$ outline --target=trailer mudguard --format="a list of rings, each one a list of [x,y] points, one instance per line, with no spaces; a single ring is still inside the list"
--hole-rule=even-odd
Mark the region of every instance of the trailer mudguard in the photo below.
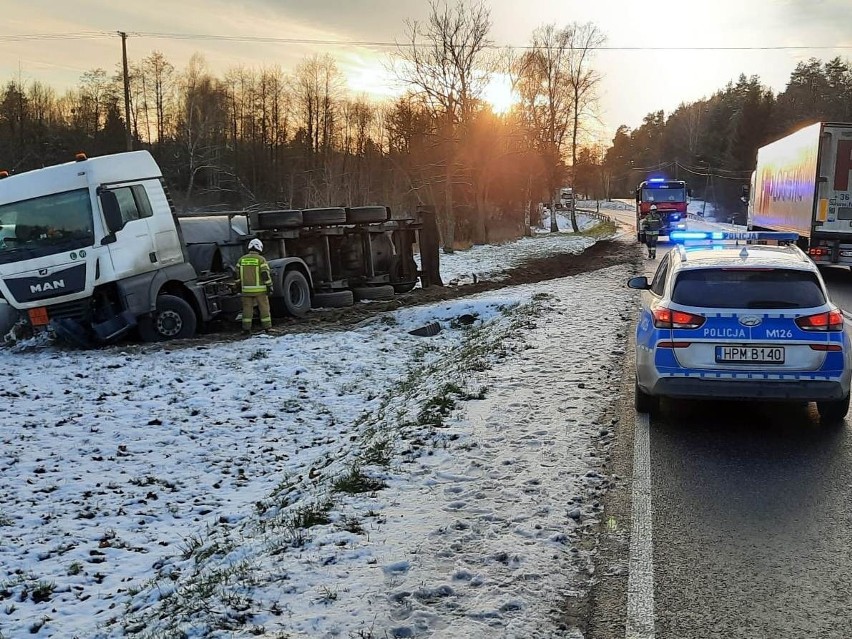
[[[306,263],[301,258],[295,257],[273,259],[268,261],[271,270],[285,272],[289,267],[293,265],[305,274],[312,291],[313,287],[312,275]]]

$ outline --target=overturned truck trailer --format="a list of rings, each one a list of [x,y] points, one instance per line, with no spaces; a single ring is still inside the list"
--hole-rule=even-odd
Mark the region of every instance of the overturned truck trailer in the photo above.
[[[297,210],[273,210],[247,213],[241,211],[212,214],[208,212],[180,215],[180,222],[190,261],[200,275],[232,271],[250,239],[257,237],[264,242],[264,254],[273,270],[274,290],[272,301],[280,306],[282,314],[302,315],[303,293],[309,293],[312,307],[340,307],[352,305],[355,301],[392,299],[395,294],[409,292],[416,286],[420,274],[413,254],[422,225],[420,214],[403,218],[391,218],[389,208],[381,206],[348,207]],[[287,280],[287,273],[294,270],[302,274],[305,279],[291,277]]]
[[[157,164],[145,150],[87,159],[82,153],[74,162],[0,178],[0,320],[15,317],[13,337],[47,329],[75,343],[110,342],[135,331],[145,342],[189,337],[211,319],[235,317],[241,306],[233,285],[236,261],[245,253],[249,239],[261,238],[275,281],[271,301],[273,315],[303,316],[312,307],[349,305],[358,300],[386,299],[414,288],[420,278],[422,284],[439,283],[436,225],[428,212],[394,217],[387,206],[177,214]],[[424,270],[436,275],[424,278],[413,257],[415,244],[420,248]]]

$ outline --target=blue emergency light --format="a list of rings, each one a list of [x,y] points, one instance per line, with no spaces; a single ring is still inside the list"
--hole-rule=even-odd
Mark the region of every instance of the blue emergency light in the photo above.
[[[763,241],[794,242],[798,240],[800,236],[796,233],[784,232],[750,231],[738,232],[703,231],[672,231],[669,237],[670,241],[675,242],[700,241],[722,242],[727,241]]]
[[[652,178],[647,181],[651,182],[656,183],[661,183],[666,181],[666,179],[664,178]]]

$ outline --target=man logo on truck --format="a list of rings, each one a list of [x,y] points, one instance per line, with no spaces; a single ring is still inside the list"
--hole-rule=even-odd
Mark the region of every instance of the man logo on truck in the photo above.
[[[34,294],[61,289],[66,287],[64,279],[57,279],[59,280],[48,281],[30,285],[30,292]]]

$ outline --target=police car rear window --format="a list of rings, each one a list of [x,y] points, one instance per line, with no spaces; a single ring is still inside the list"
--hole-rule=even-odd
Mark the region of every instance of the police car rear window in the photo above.
[[[690,306],[724,308],[783,309],[811,308],[823,305],[826,300],[815,274],[807,271],[778,269],[702,269],[683,271],[677,275],[672,294],[672,302]]]

